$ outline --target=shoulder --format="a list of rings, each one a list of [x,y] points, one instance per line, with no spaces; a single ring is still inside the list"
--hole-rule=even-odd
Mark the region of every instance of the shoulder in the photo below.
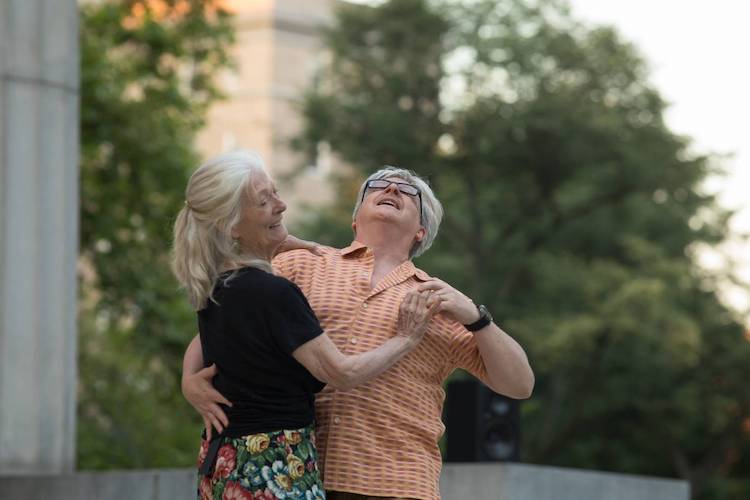
[[[320,245],[318,249],[322,256],[318,256],[307,250],[303,249],[290,250],[280,253],[273,258],[273,264],[284,263],[291,261],[316,261],[324,257],[340,253],[342,250],[331,247]]]
[[[335,248],[324,246],[320,246],[319,251],[322,255],[316,255],[309,251],[300,249],[283,252],[274,257],[272,263],[276,272],[284,276],[294,276],[296,272],[301,272],[322,265],[333,257],[340,254],[340,250]]]
[[[240,295],[244,297],[251,297],[259,301],[278,300],[291,292],[296,291],[297,287],[291,282],[283,277],[272,274],[261,269],[247,267],[239,270],[232,277],[222,277],[220,286],[225,294],[230,295]]]

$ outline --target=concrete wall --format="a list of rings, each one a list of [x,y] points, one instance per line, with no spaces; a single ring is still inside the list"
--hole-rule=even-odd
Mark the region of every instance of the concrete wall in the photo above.
[[[689,500],[689,488],[685,481],[519,464],[491,464],[445,464],[441,483],[442,500]],[[50,497],[59,500],[95,499],[100,500],[164,500],[196,498],[196,476],[193,469],[102,473],[82,473],[71,475],[39,477],[0,477],[0,500],[45,500]]]
[[[502,464],[450,464],[445,466],[441,478],[441,493],[444,500],[484,499],[503,500],[689,500],[689,484],[684,481],[649,477],[522,464]]]
[[[0,474],[69,472],[73,470],[75,437],[76,345],[76,267],[78,235],[78,103],[79,99],[78,12],[76,0],[0,0]]]
[[[197,486],[195,469],[161,469],[155,470],[124,472],[80,473],[55,476],[34,476],[0,477],[0,500],[45,500],[49,499],[64,500],[151,500],[196,499]]]

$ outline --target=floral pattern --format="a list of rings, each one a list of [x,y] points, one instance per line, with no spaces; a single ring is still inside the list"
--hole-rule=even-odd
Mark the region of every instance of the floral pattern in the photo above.
[[[314,442],[314,433],[311,426],[301,429],[279,431],[255,434],[238,438],[223,437],[219,448],[212,476],[198,476],[198,499],[203,500],[274,500],[279,499],[302,500],[325,500],[326,498],[317,462],[317,453]],[[202,465],[207,456],[208,442],[203,439],[198,456],[198,468]]]

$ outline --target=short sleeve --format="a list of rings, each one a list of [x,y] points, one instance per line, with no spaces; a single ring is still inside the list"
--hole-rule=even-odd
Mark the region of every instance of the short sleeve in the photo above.
[[[307,300],[297,286],[290,282],[279,294],[277,305],[269,308],[267,316],[268,322],[268,328],[272,335],[274,341],[284,353],[290,354],[302,345],[322,334],[323,330],[318,321]]]
[[[452,357],[454,365],[453,368],[460,368],[467,371],[475,377],[487,383],[487,371],[479,350],[477,342],[473,335],[460,324],[453,321],[449,327],[452,340]]]

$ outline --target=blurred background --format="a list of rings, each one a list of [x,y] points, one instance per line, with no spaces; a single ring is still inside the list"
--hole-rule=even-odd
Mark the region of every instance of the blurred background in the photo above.
[[[189,174],[207,157],[239,146],[260,151],[290,204],[287,222],[294,234],[332,246],[348,245],[353,198],[365,175],[383,164],[403,165],[428,178],[447,210],[435,247],[416,263],[489,307],[499,324],[525,346],[538,379],[534,396],[521,406],[523,462],[688,479],[695,500],[750,498],[750,375],[749,256],[745,233],[750,232],[748,127],[750,79],[743,53],[750,44],[745,24],[750,12],[743,2],[500,0],[399,0],[355,3],[314,0],[92,0],[80,2],[81,118],[77,469],[192,467],[201,423],[179,393],[181,355],[196,330],[195,318],[169,270],[171,230]]]

